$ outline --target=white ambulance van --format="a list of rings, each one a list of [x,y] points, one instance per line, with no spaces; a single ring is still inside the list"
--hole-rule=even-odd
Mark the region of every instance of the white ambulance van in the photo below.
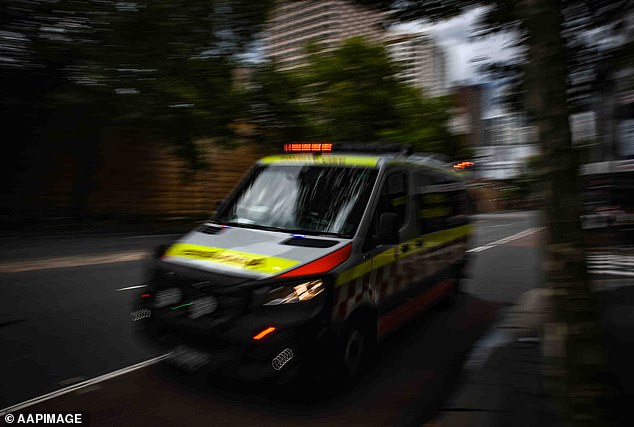
[[[472,232],[466,186],[451,166],[427,156],[417,155],[393,146],[355,146],[338,151],[331,143],[286,144],[286,154],[262,158],[221,205],[212,220],[190,232],[170,246],[159,250],[147,269],[147,288],[135,299],[132,316],[142,335],[171,353],[170,360],[191,371],[203,370],[248,379],[280,379],[292,377],[303,368],[328,363],[341,378],[352,379],[362,372],[377,343],[409,319],[437,303],[451,299],[458,290],[465,271],[467,242]]]

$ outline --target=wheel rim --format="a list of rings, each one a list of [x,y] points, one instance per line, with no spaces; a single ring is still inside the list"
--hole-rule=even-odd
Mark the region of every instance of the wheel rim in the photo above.
[[[360,331],[355,329],[350,334],[346,343],[344,354],[344,358],[347,370],[349,375],[352,376],[356,373],[362,361],[364,348],[364,336]]]

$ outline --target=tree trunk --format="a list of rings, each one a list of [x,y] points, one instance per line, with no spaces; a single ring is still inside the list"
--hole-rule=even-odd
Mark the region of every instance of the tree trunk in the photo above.
[[[545,252],[544,269],[546,286],[552,290],[554,311],[553,322],[546,331],[557,331],[560,341],[559,351],[553,355],[553,348],[545,348],[549,370],[549,391],[555,394],[561,404],[567,419],[572,425],[601,425],[601,408],[604,392],[599,380],[604,364],[604,358],[597,297],[592,290],[586,268],[584,241],[580,219],[583,207],[581,178],[578,173],[578,160],[572,147],[567,104],[567,71],[563,40],[561,34],[562,12],[556,0],[524,0],[521,4],[523,17],[529,36],[530,61],[526,75],[530,102],[537,113],[538,130],[545,161],[545,183],[547,242]]]

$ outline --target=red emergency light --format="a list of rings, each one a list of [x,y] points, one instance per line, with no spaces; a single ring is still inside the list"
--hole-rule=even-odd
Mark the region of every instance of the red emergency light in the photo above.
[[[453,165],[453,168],[456,169],[463,169],[474,166],[475,164],[474,162],[470,161],[462,161]]]
[[[331,152],[334,145],[330,142],[302,142],[300,143],[294,143],[284,144],[284,151],[288,153],[299,152]]]

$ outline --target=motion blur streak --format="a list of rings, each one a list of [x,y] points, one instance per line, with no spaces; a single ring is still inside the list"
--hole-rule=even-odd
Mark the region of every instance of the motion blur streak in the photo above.
[[[17,273],[49,269],[57,269],[84,266],[124,262],[137,261],[147,258],[149,252],[145,251],[128,251],[108,254],[94,255],[87,255],[63,257],[21,261],[7,261],[0,263],[0,273]]]

